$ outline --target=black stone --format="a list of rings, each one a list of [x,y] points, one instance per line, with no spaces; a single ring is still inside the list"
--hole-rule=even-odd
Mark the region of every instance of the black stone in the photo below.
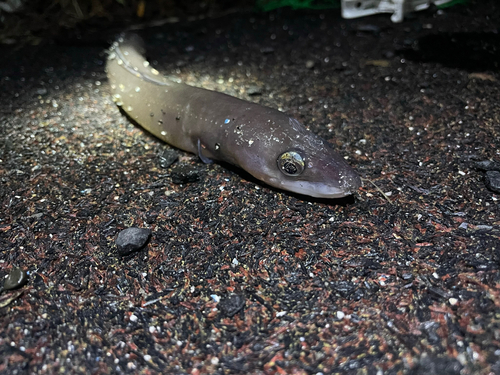
[[[199,171],[195,170],[190,167],[186,166],[180,166],[172,170],[171,174],[172,182],[175,184],[179,184],[190,183],[195,182],[200,180],[200,176]]]
[[[233,294],[223,299],[219,302],[218,307],[226,317],[232,317],[240,311],[245,305],[245,298],[243,295]]]
[[[496,193],[500,193],[500,172],[496,171],[487,171],[485,177],[485,183],[487,188],[492,191]]]
[[[116,241],[116,246],[117,244],[119,254],[123,256],[127,255],[142,248],[145,245],[151,234],[151,231],[148,229],[131,227],[121,231],[118,235]]]
[[[498,163],[494,161],[489,160],[485,160],[483,161],[479,161],[475,163],[476,168],[480,170],[487,171],[500,171],[500,163]]]
[[[165,150],[160,154],[158,158],[159,164],[161,168],[165,169],[172,165],[178,158],[178,154],[173,150],[172,149],[169,149]]]

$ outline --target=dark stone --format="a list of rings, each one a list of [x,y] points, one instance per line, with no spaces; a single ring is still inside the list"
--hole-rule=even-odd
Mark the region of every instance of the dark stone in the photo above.
[[[195,170],[190,167],[186,166],[180,166],[176,168],[174,169],[176,170],[172,170],[171,174],[172,182],[175,184],[179,184],[190,183],[195,182],[200,180],[200,176],[199,171]]]
[[[158,157],[159,164],[161,168],[165,169],[171,166],[178,158],[178,154],[172,149],[165,149]]]
[[[123,256],[127,255],[142,248],[145,245],[151,234],[151,231],[148,229],[131,227],[121,231],[118,235],[116,241],[116,246],[117,244],[119,254]]]
[[[483,160],[485,161],[480,161],[475,163],[476,168],[480,170],[487,171],[500,171],[500,163],[498,163],[494,161],[488,160]]]
[[[4,290],[10,290],[18,288],[25,285],[27,283],[28,279],[27,273],[20,268],[18,267],[14,267],[10,272],[7,277],[4,281],[4,285],[3,286]]]
[[[255,343],[251,348],[251,350],[255,352],[259,352],[263,350],[265,347],[265,345],[259,342]]]
[[[149,212],[146,214],[145,221],[148,224],[152,224],[156,221],[158,217],[158,213],[156,212]]]
[[[232,317],[240,311],[245,305],[245,298],[243,295],[233,294],[223,299],[219,302],[218,306],[222,312],[226,317]]]
[[[492,191],[496,193],[500,193],[500,172],[498,171],[487,171],[485,177],[485,183],[487,188]]]

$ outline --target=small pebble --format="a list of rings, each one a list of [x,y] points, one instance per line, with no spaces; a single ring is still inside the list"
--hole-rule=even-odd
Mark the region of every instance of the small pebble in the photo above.
[[[249,87],[248,86],[247,93],[250,96],[257,96],[262,94],[262,88],[258,86],[254,85]]]
[[[260,51],[261,51],[262,54],[270,54],[274,52],[274,48],[272,47],[262,47]]]
[[[242,295],[237,294],[233,294],[223,299],[219,302],[218,307],[222,312],[227,317],[231,318],[241,310],[245,306],[246,298]]]
[[[409,280],[413,278],[413,277],[412,273],[406,272],[402,274],[402,278],[405,280]]]
[[[493,226],[487,225],[476,225],[474,229],[476,230],[489,231],[493,229]]]
[[[165,169],[171,166],[178,158],[178,154],[172,149],[168,149],[166,150],[165,150],[160,154],[158,158],[159,164],[161,168]]]
[[[315,66],[315,62],[312,60],[308,60],[307,62],[306,60],[306,65],[305,65],[307,69],[311,69]]]
[[[118,251],[121,256],[127,255],[142,248],[145,244],[151,235],[151,231],[148,229],[134,227],[130,227],[121,231],[118,235],[116,240],[116,244],[118,248]]]
[[[14,267],[7,276],[4,281],[3,288],[5,290],[10,290],[18,288],[26,284],[28,280],[28,278],[27,273],[20,268],[18,267]]]
[[[498,163],[494,161],[488,160],[483,160],[485,161],[480,161],[475,163],[476,168],[480,170],[487,171],[500,171],[500,163]]]
[[[172,182],[175,184],[180,184],[196,182],[200,180],[200,175],[198,170],[193,169],[189,166],[183,165],[184,166],[179,166],[172,170],[171,175]]]
[[[372,24],[359,24],[354,27],[356,31],[363,32],[371,34],[377,35],[379,34],[381,30],[379,26]]]
[[[487,171],[485,177],[485,183],[487,188],[492,191],[496,193],[500,193],[500,172],[498,171]]]

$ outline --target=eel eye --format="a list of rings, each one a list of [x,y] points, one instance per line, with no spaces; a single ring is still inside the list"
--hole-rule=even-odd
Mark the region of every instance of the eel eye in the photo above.
[[[283,153],[278,157],[277,162],[280,171],[286,175],[291,176],[298,176],[304,171],[305,167],[305,163],[304,159],[298,152],[292,151],[288,151]]]

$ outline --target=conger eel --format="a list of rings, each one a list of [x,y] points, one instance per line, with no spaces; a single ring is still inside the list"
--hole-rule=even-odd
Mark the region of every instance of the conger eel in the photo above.
[[[227,162],[240,167],[258,179],[273,187],[314,197],[327,198],[340,198],[356,192],[361,185],[360,176],[323,139],[308,130],[296,120],[279,111],[217,92],[178,83],[160,76],[158,71],[150,67],[143,55],[145,51],[141,39],[134,34],[119,37],[109,50],[106,69],[115,102],[135,121],[158,138],[176,147],[198,155],[201,160],[208,163],[213,160]]]

